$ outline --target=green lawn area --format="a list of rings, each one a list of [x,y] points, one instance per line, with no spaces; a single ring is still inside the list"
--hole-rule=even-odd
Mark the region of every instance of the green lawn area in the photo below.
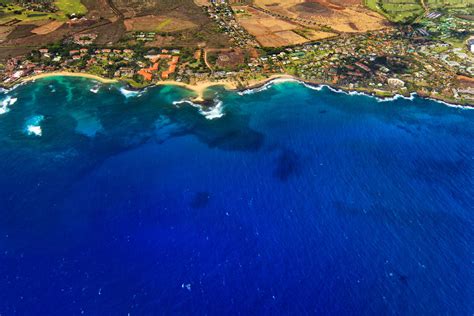
[[[459,9],[466,8],[470,5],[471,9],[474,8],[474,1],[470,0],[425,0],[426,5],[431,9],[435,10],[436,9]]]
[[[43,20],[66,20],[68,19],[67,15],[75,14],[82,15],[87,13],[87,8],[82,4],[80,0],[55,0],[55,3],[59,10],[59,11],[55,13],[39,12],[32,11],[30,10],[26,10],[20,6],[15,4],[10,0],[0,0],[0,4],[9,5],[6,7],[0,7],[0,24],[8,22],[15,19],[19,20],[23,22],[31,22]],[[20,12],[20,14],[16,14],[15,11]]]
[[[77,14],[82,15],[87,13],[87,8],[82,4],[80,0],[56,0],[55,3],[57,7],[58,7],[62,14],[66,15],[69,14]]]
[[[370,9],[378,12],[387,17],[390,21],[403,23],[412,21],[426,13],[421,0],[364,0],[364,4]],[[449,10],[453,10],[465,8],[470,8],[474,10],[474,0],[424,0],[425,6],[431,11],[447,9]]]
[[[15,5],[11,5],[7,8],[0,8],[0,24],[8,22],[15,19],[22,21],[30,21],[32,22],[41,20],[56,19],[61,19],[62,17],[56,13],[47,13],[37,12],[26,10],[19,6]],[[22,12],[20,14],[16,14],[14,11]]]

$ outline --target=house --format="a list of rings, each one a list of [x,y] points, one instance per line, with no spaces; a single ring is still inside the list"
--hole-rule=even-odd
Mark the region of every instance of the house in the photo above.
[[[474,38],[470,38],[468,41],[468,50],[472,53],[474,53]]]
[[[389,78],[388,80],[388,84],[393,88],[401,88],[405,86],[405,82],[399,79],[395,78]]]
[[[145,69],[142,69],[138,71],[138,74],[142,76],[146,81],[151,81],[152,79],[152,74]]]

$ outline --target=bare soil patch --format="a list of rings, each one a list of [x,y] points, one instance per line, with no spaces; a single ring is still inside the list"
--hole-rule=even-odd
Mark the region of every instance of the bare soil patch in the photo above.
[[[295,12],[299,15],[312,14],[323,15],[327,15],[327,16],[331,15],[332,11],[328,7],[316,2],[305,2],[298,4],[290,8],[290,10]]]
[[[216,64],[218,67],[223,68],[233,69],[243,64],[244,62],[244,52],[240,49],[234,49],[236,50],[225,51],[218,55],[217,59]]]
[[[0,42],[2,42],[6,40],[9,34],[13,31],[14,27],[8,26],[0,26]]]
[[[31,32],[35,34],[42,35],[48,34],[55,31],[61,27],[64,23],[65,22],[59,21],[52,21],[50,22],[45,24],[37,27],[31,31]]]
[[[264,47],[271,47],[288,46],[303,43],[308,40],[292,31],[298,28],[298,25],[293,24],[279,19],[272,16],[249,7],[244,7],[248,14],[239,16],[237,18],[238,22],[251,34],[256,37],[257,41]]]
[[[15,39],[27,37],[33,34],[30,32],[37,27],[33,24],[25,24],[23,25],[17,25],[12,32],[8,35],[8,39]]]
[[[387,25],[385,18],[379,14],[365,8],[360,0],[255,0],[255,5],[257,6],[292,19],[298,19],[311,20],[321,26],[327,26],[338,32],[363,32],[385,28]]]

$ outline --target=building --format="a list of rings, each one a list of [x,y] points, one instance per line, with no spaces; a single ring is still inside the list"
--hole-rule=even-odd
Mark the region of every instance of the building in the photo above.
[[[474,38],[470,38],[468,41],[468,50],[472,53],[474,53]]]

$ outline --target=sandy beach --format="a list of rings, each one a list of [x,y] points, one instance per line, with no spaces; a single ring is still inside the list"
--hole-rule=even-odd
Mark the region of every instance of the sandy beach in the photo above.
[[[86,73],[82,73],[62,72],[51,72],[49,73],[44,73],[31,76],[22,79],[22,82],[27,82],[34,81],[38,79],[53,77],[59,76],[68,77],[79,77],[91,79],[98,81],[102,83],[114,83],[118,82],[117,80],[104,78],[99,76]]]

